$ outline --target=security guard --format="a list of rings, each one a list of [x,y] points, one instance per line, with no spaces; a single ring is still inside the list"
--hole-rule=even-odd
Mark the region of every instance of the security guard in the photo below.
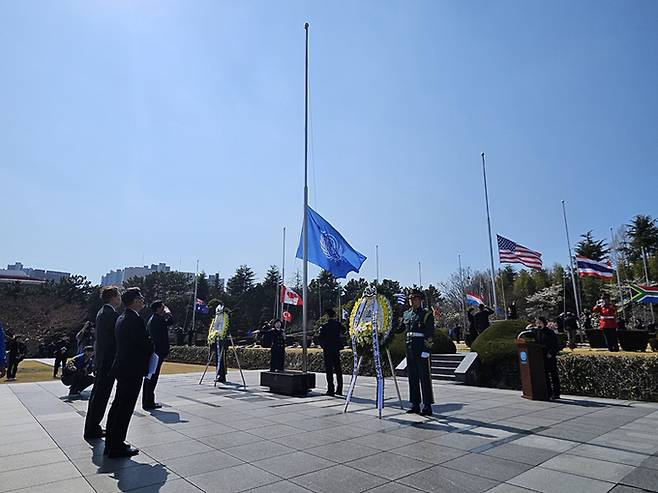
[[[432,386],[429,363],[431,354],[425,341],[433,336],[434,330],[434,318],[431,310],[422,307],[423,293],[417,289],[411,291],[410,300],[410,308],[405,311],[398,327],[391,330],[384,339],[385,344],[392,339],[394,333],[406,332],[406,354],[408,378],[412,408],[406,412],[428,416],[432,415],[431,403],[433,403]],[[421,397],[422,390],[422,410],[420,407]]]

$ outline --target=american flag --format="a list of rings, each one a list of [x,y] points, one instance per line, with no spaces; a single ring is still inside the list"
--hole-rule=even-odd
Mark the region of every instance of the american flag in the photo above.
[[[541,253],[529,249],[510,240],[499,235],[497,235],[497,240],[499,251],[499,259],[501,263],[520,263],[530,268],[542,270],[542,266]]]

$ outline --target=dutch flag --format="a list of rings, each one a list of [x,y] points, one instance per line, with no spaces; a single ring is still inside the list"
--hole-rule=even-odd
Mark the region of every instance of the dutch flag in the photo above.
[[[484,300],[479,296],[471,292],[468,292],[466,296],[466,300],[468,305],[477,305],[484,304]]]

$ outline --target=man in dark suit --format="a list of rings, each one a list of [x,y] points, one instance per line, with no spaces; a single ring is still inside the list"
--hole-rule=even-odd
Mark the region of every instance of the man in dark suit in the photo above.
[[[161,403],[156,403],[154,391],[157,384],[160,371],[162,365],[169,352],[170,347],[169,342],[169,326],[171,323],[170,311],[160,299],[151,304],[151,309],[153,313],[147,324],[147,329],[155,348],[155,352],[158,356],[158,363],[154,374],[150,378],[145,378],[143,383],[142,398],[142,406],[144,410],[154,410],[162,407]]]
[[[106,410],[108,401],[114,384],[114,378],[111,373],[111,368],[115,357],[116,347],[114,330],[118,314],[117,310],[121,304],[119,289],[113,286],[109,286],[102,289],[101,294],[101,299],[104,304],[98,312],[96,318],[96,339],[94,349],[94,365],[95,379],[90,398],[85,422],[84,439],[102,438],[105,434],[100,425]]]
[[[323,350],[323,354],[327,383],[327,391],[325,395],[331,396],[342,395],[342,389],[343,383],[340,359],[340,351],[343,347],[344,328],[342,324],[336,320],[336,315],[334,309],[330,308],[325,312],[329,320],[320,327],[317,339]],[[334,373],[336,376],[336,387],[334,387],[333,377]]]
[[[143,377],[147,374],[150,358],[153,353],[153,345],[148,335],[145,322],[139,315],[144,306],[144,299],[139,288],[129,288],[121,296],[122,303],[126,308],[123,314],[118,317],[115,328],[116,352],[111,371],[117,382],[116,393],[109,412],[105,447],[105,451],[110,458],[129,457],[138,454],[138,450],[125,443],[127,433],[131,417],[134,410],[142,383]]]

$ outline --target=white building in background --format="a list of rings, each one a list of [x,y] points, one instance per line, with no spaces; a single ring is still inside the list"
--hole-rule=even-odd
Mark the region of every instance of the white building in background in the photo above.
[[[171,268],[164,263],[160,263],[158,264],[152,264],[151,266],[135,267],[126,267],[122,269],[112,270],[106,274],[101,279],[101,286],[114,285],[121,286],[123,282],[133,277],[145,277],[155,272],[171,272]]]
[[[34,280],[58,282],[62,279],[70,277],[72,273],[66,272],[26,267],[20,262],[16,262],[12,265],[8,265],[6,270],[0,270],[4,275],[13,276],[20,278],[24,277]]]

